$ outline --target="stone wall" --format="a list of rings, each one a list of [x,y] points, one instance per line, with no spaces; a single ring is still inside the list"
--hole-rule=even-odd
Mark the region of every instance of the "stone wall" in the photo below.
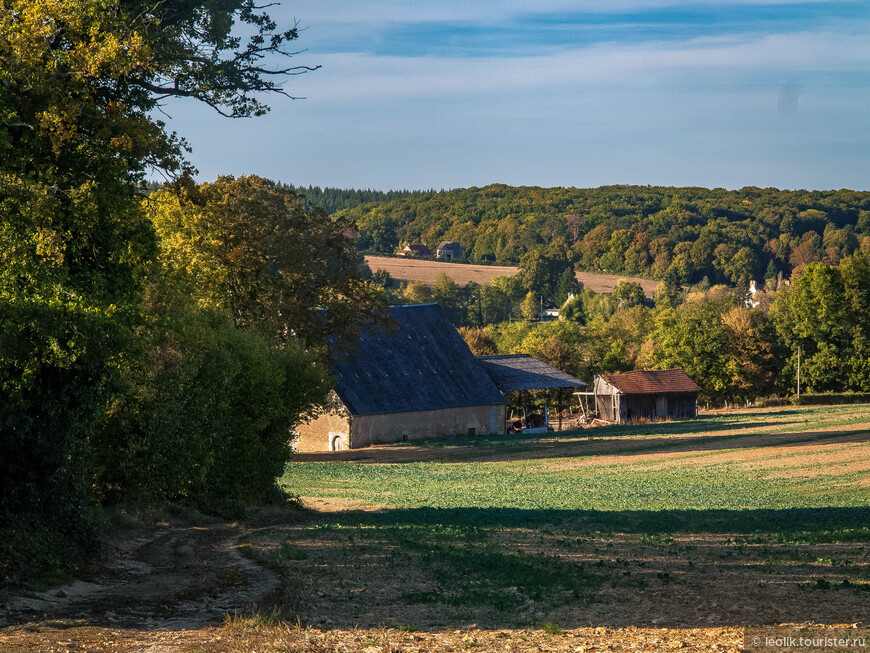
[[[350,415],[334,391],[330,391],[324,410],[312,420],[297,427],[298,436],[295,441],[295,450],[301,452],[319,452],[350,449]]]
[[[476,435],[504,433],[505,423],[505,405],[492,405],[385,414],[356,416],[351,419],[351,448],[358,448],[374,444],[398,442],[461,435]]]

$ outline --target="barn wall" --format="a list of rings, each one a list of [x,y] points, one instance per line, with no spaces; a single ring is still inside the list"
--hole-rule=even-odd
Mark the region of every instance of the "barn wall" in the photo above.
[[[505,406],[501,405],[481,406],[373,415],[354,416],[351,421],[350,447],[355,449],[373,444],[408,441],[458,435],[467,435],[472,428],[476,435],[498,433],[504,433],[505,417]]]
[[[318,452],[349,449],[351,426],[349,412],[333,389],[328,395],[324,408],[316,417],[308,422],[297,426],[298,435],[294,443],[296,451],[303,452]]]
[[[696,417],[697,393],[671,393],[669,394],[640,394],[624,395],[620,397],[621,421],[625,422],[640,419],[657,419],[691,417]]]
[[[319,452],[335,450],[333,445],[338,444],[338,449],[342,450],[350,448],[350,438],[351,426],[349,417],[335,412],[326,412],[307,423],[297,426],[298,437],[295,442],[296,450],[300,452]],[[339,442],[334,443],[337,437]]]
[[[611,422],[615,422],[619,421],[618,417],[620,404],[619,401],[620,397],[615,387],[609,384],[600,377],[596,376],[594,380],[594,387],[596,406],[598,412],[601,419]]]

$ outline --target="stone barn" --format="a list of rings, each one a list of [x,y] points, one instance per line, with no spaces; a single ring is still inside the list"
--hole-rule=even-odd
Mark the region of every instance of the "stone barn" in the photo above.
[[[436,258],[444,260],[463,260],[463,249],[460,243],[455,241],[443,241],[438,246],[436,250]]]
[[[309,422],[298,427],[297,450],[301,452],[318,452],[360,448],[371,444],[399,442],[443,436],[504,433],[506,400],[437,304],[390,307],[390,315],[398,328],[392,333],[379,326],[362,328],[356,352],[337,361],[330,370],[336,383],[321,414]]]
[[[595,378],[594,387],[596,408],[601,419],[615,423],[625,423],[644,419],[693,418],[697,416],[697,403],[699,388],[681,368],[661,371],[635,371],[622,374],[599,375]]]

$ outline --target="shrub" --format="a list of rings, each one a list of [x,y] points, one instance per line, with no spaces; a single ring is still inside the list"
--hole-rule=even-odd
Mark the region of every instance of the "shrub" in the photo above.
[[[277,348],[255,333],[236,329],[227,316],[193,310],[156,331],[144,365],[130,370],[127,392],[113,406],[95,444],[96,488],[103,501],[182,501],[207,510],[223,510],[267,499],[291,454],[290,443],[292,426],[326,396],[327,384],[324,369],[293,340]]]

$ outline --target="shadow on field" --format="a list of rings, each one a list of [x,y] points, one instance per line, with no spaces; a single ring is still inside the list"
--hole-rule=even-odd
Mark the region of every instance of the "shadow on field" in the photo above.
[[[293,587],[295,609],[304,622],[324,628],[406,626],[427,630],[476,623],[482,628],[535,627],[548,620],[566,629],[585,626],[700,627],[810,621],[831,624],[866,620],[870,586],[867,545],[870,541],[870,508],[830,508],[771,510],[576,511],[460,508],[450,509],[420,509],[330,513],[308,524],[269,531],[251,539],[252,551],[268,552],[270,562]]]
[[[718,509],[700,510],[621,511],[494,508],[444,508],[422,507],[410,509],[389,509],[377,511],[353,511],[320,514],[331,524],[349,527],[413,526],[506,529],[566,529],[578,534],[602,533],[651,534],[679,532],[714,534],[764,534],[786,539],[803,538],[806,542],[857,541],[852,539],[829,539],[847,537],[850,531],[862,532],[866,542],[870,545],[870,507],[841,507],[729,510]]]

